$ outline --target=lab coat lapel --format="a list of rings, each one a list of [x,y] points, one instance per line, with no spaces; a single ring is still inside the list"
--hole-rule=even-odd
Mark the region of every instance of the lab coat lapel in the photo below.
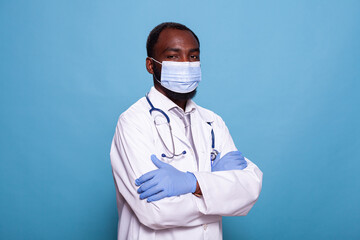
[[[170,121],[172,121],[172,130],[174,137],[175,138],[182,142],[184,144],[189,148],[191,148],[191,145],[188,139],[185,134],[185,131],[183,125],[178,126],[180,125],[178,123],[174,121],[175,119]]]
[[[211,131],[212,127],[207,123],[205,119],[203,119],[198,112],[193,113],[193,118],[191,123],[192,125],[192,131],[194,142],[195,147],[198,154],[199,167],[198,171],[211,171],[210,167],[211,167],[210,159],[211,147]]]

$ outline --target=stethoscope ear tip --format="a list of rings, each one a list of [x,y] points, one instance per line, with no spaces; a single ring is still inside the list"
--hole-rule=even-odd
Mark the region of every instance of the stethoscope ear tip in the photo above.
[[[185,149],[182,153],[182,154],[186,154],[186,153]]]
[[[166,155],[164,153],[160,156],[165,157],[166,157]]]

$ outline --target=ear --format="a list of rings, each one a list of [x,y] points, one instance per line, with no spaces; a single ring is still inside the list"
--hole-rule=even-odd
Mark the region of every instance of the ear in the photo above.
[[[151,74],[154,74],[153,65],[153,60],[149,57],[147,57],[146,60],[146,67],[147,71]]]

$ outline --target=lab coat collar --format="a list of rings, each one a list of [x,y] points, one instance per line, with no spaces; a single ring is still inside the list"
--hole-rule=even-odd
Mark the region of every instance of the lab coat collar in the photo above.
[[[173,108],[179,108],[182,112],[183,110],[172,101],[164,95],[161,93],[153,86],[150,90],[148,95],[150,99],[150,100],[156,108],[160,108],[165,111],[170,112],[169,110]],[[188,100],[187,103],[185,110],[185,113],[194,112],[196,111],[201,117],[202,120],[208,124],[214,122],[214,116],[210,111],[206,110],[199,106],[192,100]]]
[[[160,92],[153,86],[154,87],[151,87],[149,94],[150,101],[153,103],[154,107],[161,108],[161,109],[169,111],[174,108],[178,108],[180,111],[184,112],[182,109],[167,97]],[[185,109],[185,114],[191,113],[195,111],[196,109],[196,104],[190,99],[189,101],[188,99]]]

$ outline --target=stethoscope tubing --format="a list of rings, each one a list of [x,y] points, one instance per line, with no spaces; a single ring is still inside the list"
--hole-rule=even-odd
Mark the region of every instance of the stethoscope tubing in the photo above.
[[[176,154],[175,145],[169,116],[162,110],[158,108],[155,108],[151,101],[150,100],[147,93],[145,97],[147,101],[150,106],[151,107],[149,111],[150,115],[152,115],[153,111],[157,111],[159,112],[166,118],[168,127],[169,127],[173,151],[170,151],[170,150],[165,143],[158,130],[156,126],[155,119],[154,121],[155,127],[158,134],[162,143],[165,147],[168,152],[171,153],[171,156],[167,156],[164,152],[161,156],[169,159],[173,159],[175,156],[179,156],[187,154],[185,150],[178,154]],[[212,142],[211,147],[212,147],[211,158],[211,163],[212,165],[214,161],[219,152],[215,149],[215,136],[213,128],[212,128],[211,133],[212,138]],[[207,122],[211,127],[213,127],[212,126],[211,122]]]
[[[153,111],[157,111],[159,112],[166,118],[168,127],[169,127],[173,151],[170,151],[170,150],[165,143],[158,130],[156,126],[155,119],[154,121],[155,127],[158,134],[162,143],[165,147],[168,152],[171,153],[171,156],[168,156],[164,153],[163,152],[161,156],[169,159],[173,159],[175,156],[179,156],[187,154],[185,150],[178,154],[176,154],[176,152],[174,140],[169,116],[162,110],[154,107],[148,96],[148,94],[146,94],[146,98],[151,108],[149,111],[150,115],[152,115]]]

